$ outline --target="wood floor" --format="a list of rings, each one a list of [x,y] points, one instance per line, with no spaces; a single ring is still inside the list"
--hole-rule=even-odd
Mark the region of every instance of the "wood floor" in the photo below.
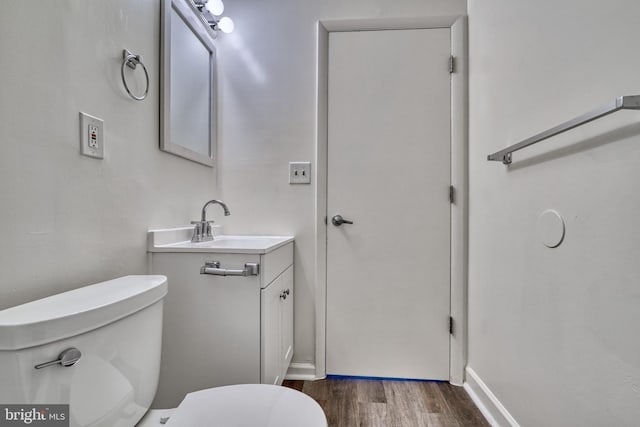
[[[444,382],[361,379],[329,378],[316,381],[296,381],[286,380],[283,385],[303,392],[316,400],[324,410],[328,420],[329,427],[434,427],[438,426],[457,427],[490,426],[463,389]]]

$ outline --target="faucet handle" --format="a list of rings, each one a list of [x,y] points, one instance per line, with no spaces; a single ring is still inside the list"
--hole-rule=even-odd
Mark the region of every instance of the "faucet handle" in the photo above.
[[[211,220],[200,220],[196,221],[192,221],[189,223],[196,225],[201,225],[202,227],[209,226],[213,225],[215,221]]]
[[[211,237],[212,235],[212,227],[214,223],[214,222],[212,219],[211,221],[207,221],[203,223],[203,228],[202,232],[203,236]]]
[[[215,221],[205,221],[202,220],[198,221],[190,221],[194,226],[193,235],[191,241],[196,242],[208,241],[213,240],[212,231],[212,226]]]
[[[194,225],[193,234],[191,241],[194,242],[198,242],[202,241],[203,234],[204,230],[203,229],[203,225],[201,221],[191,221],[192,222],[190,223]]]

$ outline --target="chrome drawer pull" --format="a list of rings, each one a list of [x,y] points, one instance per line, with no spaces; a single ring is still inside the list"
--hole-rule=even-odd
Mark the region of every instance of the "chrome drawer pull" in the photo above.
[[[245,263],[243,270],[235,269],[226,269],[220,268],[220,261],[207,261],[204,266],[202,266],[200,270],[200,274],[216,275],[221,276],[257,276],[259,273],[259,263]]]

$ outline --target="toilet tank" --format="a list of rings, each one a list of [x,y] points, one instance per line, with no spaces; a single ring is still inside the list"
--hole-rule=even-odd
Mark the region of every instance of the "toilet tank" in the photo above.
[[[70,404],[70,427],[133,427],[149,408],[157,388],[160,363],[163,299],[167,292],[167,278],[159,275],[128,276],[84,287],[0,311],[0,405]],[[58,364],[38,369],[34,366],[58,359],[61,352],[73,347],[81,351],[81,357],[74,365],[66,367]]]

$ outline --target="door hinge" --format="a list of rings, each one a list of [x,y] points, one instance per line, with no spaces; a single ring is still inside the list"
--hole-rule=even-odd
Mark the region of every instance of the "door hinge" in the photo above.
[[[453,205],[455,198],[455,190],[453,185],[450,185],[449,190],[449,200]]]
[[[329,217],[325,216],[324,221],[325,225],[328,225],[328,218]]]
[[[449,58],[448,66],[449,68],[449,73],[454,73],[455,71],[455,58],[452,54]]]
[[[449,334],[453,334],[453,317],[450,316],[449,319]]]

